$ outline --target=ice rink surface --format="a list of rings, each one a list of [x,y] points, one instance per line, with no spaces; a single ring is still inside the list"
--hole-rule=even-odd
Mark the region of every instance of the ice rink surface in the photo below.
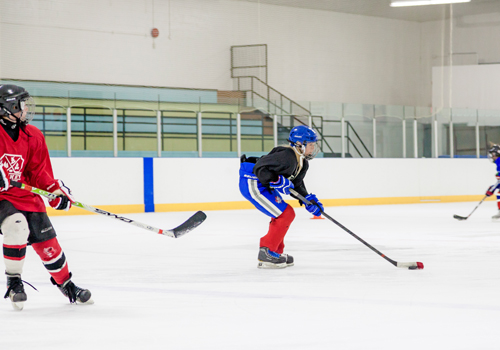
[[[297,216],[287,235],[285,252],[295,256],[295,266],[279,270],[257,270],[258,239],[266,232],[269,220],[257,210],[207,211],[208,218],[199,228],[178,239],[163,236],[102,216],[52,217],[76,284],[92,291],[95,305],[71,305],[49,281],[49,275],[32,249],[28,249],[23,279],[33,284],[39,292],[26,285],[28,299],[22,312],[15,312],[7,299],[0,306],[0,349],[287,349],[454,349],[498,349],[500,320],[500,222],[492,222],[490,217],[497,212],[495,202],[486,202],[466,221],[455,221],[453,214],[468,216],[477,202],[371,206],[327,207],[326,212],[392,259],[401,262],[423,261],[426,269],[415,271],[396,268],[328,220],[312,220],[303,207],[295,209]],[[127,214],[129,218],[165,229],[173,228],[189,217],[191,212]]]

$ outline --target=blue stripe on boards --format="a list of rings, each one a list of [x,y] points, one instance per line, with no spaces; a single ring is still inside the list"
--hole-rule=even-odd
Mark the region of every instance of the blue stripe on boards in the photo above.
[[[155,212],[154,197],[154,187],[153,164],[153,158],[143,158],[144,182],[144,196],[145,212]]]

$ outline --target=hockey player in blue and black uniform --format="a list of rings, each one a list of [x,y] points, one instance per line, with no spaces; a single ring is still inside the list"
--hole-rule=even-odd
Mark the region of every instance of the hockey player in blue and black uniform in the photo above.
[[[489,196],[493,195],[495,191],[497,191],[496,195],[497,199],[497,206],[499,210],[498,213],[491,217],[494,221],[500,219],[500,162],[500,146],[496,144],[492,144],[490,149],[488,151],[488,157],[491,161],[495,163],[496,167],[496,174],[497,182],[488,188],[486,195]]]
[[[258,268],[283,268],[294,264],[293,256],[283,254],[284,246],[284,238],[290,225],[296,216],[292,207],[282,200],[282,195],[290,195],[290,188],[294,188],[297,192],[314,204],[306,205],[306,209],[314,215],[320,216],[323,206],[314,194],[307,192],[304,182],[304,178],[309,166],[309,161],[315,157],[319,150],[317,143],[317,133],[312,129],[303,125],[292,128],[289,137],[289,145],[274,147],[270,153],[260,158],[242,156],[241,161],[239,186],[241,194],[259,210],[271,218],[269,229],[268,233],[260,239],[260,247],[258,257]]]

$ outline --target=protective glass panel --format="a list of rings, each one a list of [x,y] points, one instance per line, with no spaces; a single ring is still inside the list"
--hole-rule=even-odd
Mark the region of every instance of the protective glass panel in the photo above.
[[[35,126],[42,131],[45,137],[50,156],[67,156],[67,126],[66,109],[55,105],[38,105],[36,108],[36,112],[33,119],[30,124]]]

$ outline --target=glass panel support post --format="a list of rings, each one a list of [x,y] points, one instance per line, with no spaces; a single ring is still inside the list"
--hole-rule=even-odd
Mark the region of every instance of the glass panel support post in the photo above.
[[[433,121],[433,125],[434,143],[433,148],[434,152],[433,156],[434,158],[438,158],[439,154],[438,143],[438,124],[437,117],[438,116],[434,115]]]
[[[66,116],[67,130],[66,129],[67,135],[67,157],[71,157],[72,144],[71,135],[71,107],[68,107],[66,112]]]
[[[113,155],[114,157],[118,157],[118,113],[117,109],[113,109]]]
[[[201,158],[202,158],[202,119],[202,114],[203,113],[199,112],[197,114],[197,130],[198,148],[198,157]]]
[[[237,131],[237,150],[238,158],[240,158],[242,154],[241,143],[241,115],[239,112],[237,115],[237,120],[236,118],[237,123],[236,128],[237,128],[236,133]]]
[[[159,109],[157,112],[157,155],[160,159],[161,158],[162,148],[162,131],[163,133],[162,126],[162,113]]]
[[[480,136],[479,129],[480,131],[479,125],[479,121],[478,110],[476,110],[476,116],[475,135],[476,153],[476,157],[479,158],[480,158]]]
[[[450,154],[450,158],[454,158],[454,144],[453,129],[452,110],[451,108],[450,110],[450,114],[449,133],[449,140]]]
[[[277,147],[278,145],[278,117],[279,116],[275,115],[273,117],[273,133],[274,147]]]
[[[414,158],[418,158],[418,141],[417,137],[418,135],[418,123],[416,117],[413,122],[413,132],[414,150]]]
[[[344,158],[345,158],[345,125],[344,110],[344,106],[343,102],[341,106],[342,110],[341,115],[340,125],[341,131],[340,129],[341,135],[341,157]]]
[[[346,152],[345,145],[345,120],[343,116],[341,119],[341,157],[344,158],[345,158],[345,150]]]
[[[402,134],[403,152],[403,158],[406,158],[406,121],[404,118],[402,121]]]

